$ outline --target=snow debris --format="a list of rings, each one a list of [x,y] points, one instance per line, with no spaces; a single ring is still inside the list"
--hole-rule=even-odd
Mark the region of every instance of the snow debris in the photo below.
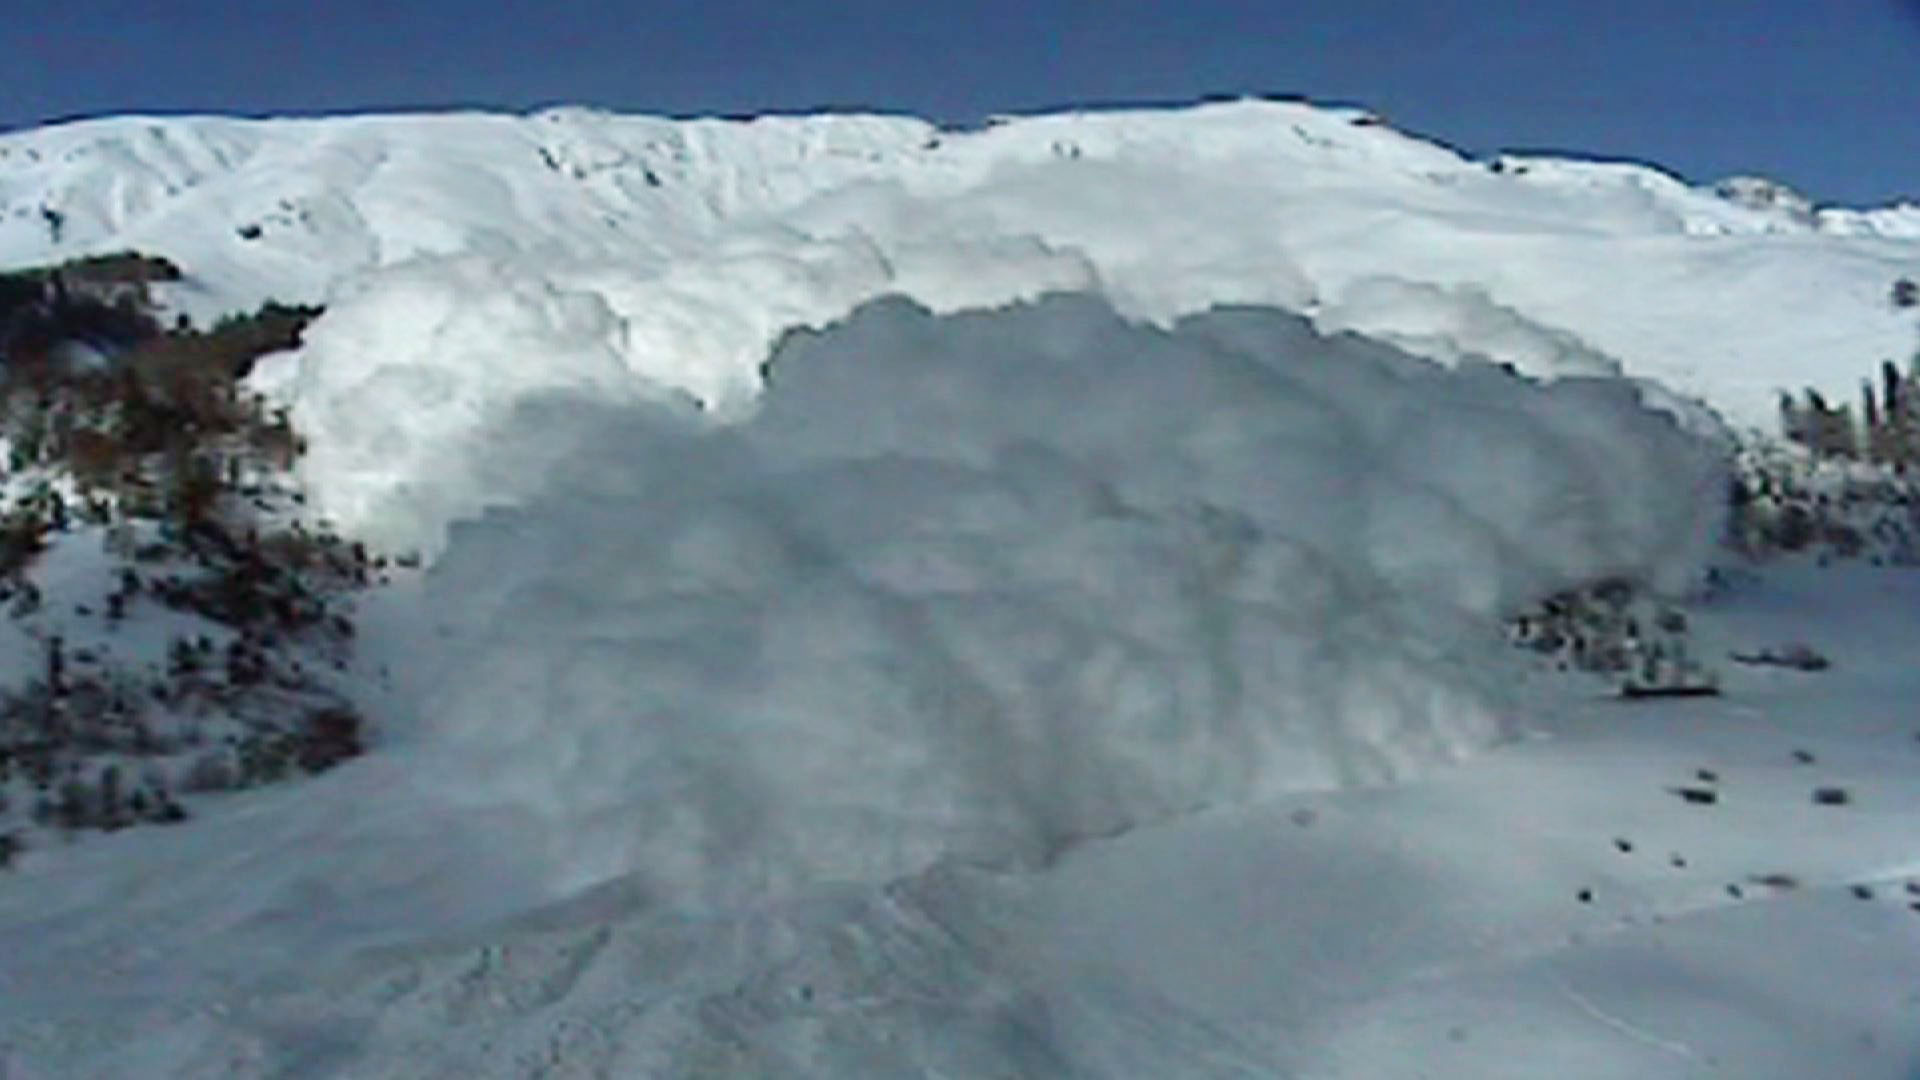
[[[1496,615],[1552,590],[1608,575],[1685,588],[1717,533],[1718,455],[1614,383],[1570,379],[1544,386],[1485,367],[1454,373],[1353,336],[1323,338],[1298,316],[1244,308],[1188,318],[1168,332],[1127,324],[1096,299],[1056,296],[1033,306],[940,318],[901,299],[878,302],[828,330],[791,335],[770,361],[769,390],[751,418],[725,426],[651,403],[623,406],[549,395],[481,434],[469,476],[504,475],[500,459],[549,462],[547,478],[517,505],[457,525],[427,580],[426,608],[450,630],[416,660],[420,717],[452,753],[449,777],[491,776],[457,795],[529,836],[527,855],[559,890],[637,872],[662,899],[737,904],[819,878],[886,879],[954,855],[1031,865],[1084,838],[1284,790],[1384,781],[1500,736]]]

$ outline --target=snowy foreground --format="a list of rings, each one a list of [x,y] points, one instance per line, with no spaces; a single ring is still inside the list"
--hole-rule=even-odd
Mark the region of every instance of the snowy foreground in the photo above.
[[[172,303],[202,313],[255,300],[248,275],[329,305],[301,351],[262,363],[257,379],[314,439],[302,480],[349,534],[427,553],[426,568],[366,597],[359,614],[359,706],[375,721],[374,751],[307,782],[203,800],[191,822],[30,849],[0,881],[0,1077],[1395,1077],[1912,1077],[1920,1067],[1920,722],[1911,708],[1920,575],[1864,566],[1739,568],[1718,548],[1727,450],[1709,410],[1650,380],[1668,376],[1742,423],[1759,423],[1774,384],[1825,378],[1812,346],[1877,348],[1912,328],[1875,307],[1920,232],[1905,210],[1852,215],[1738,205],[1639,170],[1545,162],[1497,172],[1340,112],[1247,103],[1180,114],[1027,120],[960,137],[876,119],[705,126],[579,114],[272,123],[110,121],[0,139],[1,249],[21,263],[78,247],[152,246],[190,268]],[[1499,621],[1551,593],[1610,578],[1689,598],[1696,650],[1711,661],[1808,642],[1834,663],[1824,672],[1724,665],[1720,698],[1632,702],[1507,645]],[[1844,355],[1842,388],[1879,358]],[[524,171],[495,165],[527,133]],[[256,188],[261,215],[224,220]]]

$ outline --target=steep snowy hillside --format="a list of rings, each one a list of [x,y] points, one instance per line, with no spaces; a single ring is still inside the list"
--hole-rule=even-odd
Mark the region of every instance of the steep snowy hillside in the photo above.
[[[497,936],[514,918],[610,889],[620,914],[643,920],[768,918],[815,937],[814,905],[956,864],[1032,876],[1102,838],[1289,794],[1407,781],[1509,739],[1528,724],[1520,657],[1502,643],[1496,617],[1552,590],[1611,576],[1677,591],[1697,580],[1720,522],[1721,456],[1613,379],[1534,383],[1481,363],[1452,371],[1352,335],[1324,338],[1294,314],[1240,308],[1184,318],[1167,332],[1124,322],[1096,297],[1057,297],[1014,309],[938,317],[901,299],[874,302],[827,331],[790,337],[772,359],[762,407],[732,426],[665,405],[550,396],[524,403],[466,459],[445,463],[449,486],[482,485],[536,461],[545,479],[519,506],[460,521],[424,578],[372,598],[358,646],[393,671],[393,690],[359,689],[379,732],[372,754],[291,789],[198,805],[195,821],[167,833],[29,848],[0,897],[0,928],[32,927],[31,939],[1,936],[0,999],[53,1028],[17,1028],[24,1064],[138,1076],[138,1047],[160,1029],[171,1047],[145,1075],[203,1075],[251,1025],[218,1018],[227,985],[289,990],[308,975],[347,978],[338,1007],[359,1010],[355,964],[398,962],[457,933]],[[636,972],[628,987],[643,1000],[675,1001],[711,982],[762,979],[760,960],[740,955],[707,973]],[[673,1016],[644,1006],[616,1031],[642,1057],[683,1052],[644,1033]],[[386,1069],[388,1014],[330,1052]],[[74,1051],[35,1033],[70,1030],[75,1005],[98,1026]],[[602,1006],[554,984],[556,1016]],[[519,1050],[486,1066],[492,1076],[527,1075]],[[719,1051],[725,1029],[696,1019],[693,1037]],[[844,1074],[831,1055],[800,1065],[802,1074]],[[858,1075],[890,1071],[876,1056],[844,1065]],[[1010,1064],[968,1047],[990,1072]]]
[[[324,452],[308,464],[322,507],[350,527],[366,527],[459,445],[423,414],[498,419],[525,392],[573,386],[632,396],[681,391],[727,413],[747,407],[770,344],[788,328],[822,325],[881,293],[902,292],[937,311],[990,306],[1063,288],[1101,292],[1126,316],[1162,323],[1220,302],[1271,303],[1312,313],[1324,328],[1362,330],[1445,360],[1476,352],[1543,374],[1624,369],[1708,400],[1738,423],[1772,428],[1775,391],[1811,384],[1848,401],[1861,373],[1912,348],[1912,321],[1886,303],[1891,282],[1920,268],[1920,211],[1816,212],[1746,181],[1716,195],[1639,166],[1505,158],[1483,164],[1406,136],[1358,111],[1246,100],[1191,109],[1035,116],[952,133],[909,118],[840,116],[678,121],[565,109],[530,115],[379,116],[287,121],[128,118],[87,122],[0,138],[0,263],[46,262],[71,253],[131,247],[167,255],[192,271],[171,302],[203,317],[276,299],[333,303],[308,362],[272,378]],[[537,370],[478,370],[480,352],[501,333],[551,358]],[[433,531],[394,539],[435,546]]]
[[[325,687],[353,705],[352,747],[295,784],[197,794],[189,820],[83,836],[49,825],[0,872],[0,1078],[31,1077],[1480,1077],[1911,1076],[1920,897],[1911,570],[1761,566],[1720,545],[1731,483],[1719,419],[1771,427],[1774,389],[1815,383],[1842,401],[1877,360],[1909,351],[1913,324],[1888,291],[1920,258],[1915,211],[1824,212],[1758,180],[1702,192],[1638,166],[1511,158],[1474,163],[1352,111],[1247,101],[1185,110],[1036,116],[960,133],[881,116],[675,121],[584,112],[267,121],[110,119],[0,138],[0,266],[133,247],[185,268],[150,287],[190,317],[297,301],[299,349],[222,365],[219,399],[266,424],[350,560]],[[35,520],[16,583],[44,582],[58,631],[101,539]],[[1684,698],[1627,697],[1568,662],[1609,650],[1633,671],[1716,669]],[[21,333],[42,365],[77,356],[110,383],[143,354]],[[58,310],[71,283],[52,272],[15,283],[25,311]],[[375,587],[364,542],[427,556]],[[9,356],[16,398],[55,412]],[[1563,589],[1623,598],[1596,615]],[[1633,607],[1635,589],[1687,607]],[[150,326],[162,347],[199,339]]]

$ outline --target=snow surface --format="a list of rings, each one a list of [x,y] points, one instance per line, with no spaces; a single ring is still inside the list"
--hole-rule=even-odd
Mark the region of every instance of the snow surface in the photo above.
[[[1284,102],[1238,101],[1177,110],[1076,113],[1003,120],[976,131],[944,131],[915,118],[853,115],[681,121],[562,108],[527,116],[471,114],[248,121],[213,118],[110,118],[0,137],[0,262],[22,264],[127,247],[162,251],[192,272],[169,301],[203,319],[270,298],[332,302],[308,353],[263,372],[320,447],[307,475],[321,506],[349,530],[361,529],[436,482],[477,415],[494,421],[540,386],[643,396],[682,391],[727,416],[751,406],[768,348],[788,328],[825,325],[881,294],[905,293],[937,312],[987,307],[1065,289],[1100,293],[1125,316],[1162,325],[1217,303],[1261,303],[1318,313],[1324,327],[1363,330],[1444,360],[1477,353],[1543,375],[1621,368],[1709,401],[1737,424],[1772,429],[1776,391],[1815,384],[1832,400],[1852,400],[1859,376],[1912,349],[1913,321],[1886,304],[1889,285],[1920,262],[1915,210],[1810,211],[1797,196],[1755,196],[1759,180],[1699,191],[1647,166],[1525,158],[1480,162],[1399,133],[1361,112]],[[553,362],[500,371],[486,361],[494,328]],[[431,551],[441,540],[432,528],[412,540]]]
[[[1182,111],[1023,118],[964,134],[873,116],[679,122],[588,113],[274,121],[108,120],[0,138],[0,256],[19,264],[77,250],[149,247],[194,271],[170,301],[203,317],[265,297],[330,301],[305,348],[258,373],[313,441],[304,475],[322,509],[356,535],[433,554],[428,570],[367,599],[359,624],[376,752],[302,784],[207,801],[192,823],[28,851],[0,887],[0,1076],[1570,1076],[1909,1077],[1920,1059],[1911,976],[1920,927],[1911,677],[1917,581],[1895,571],[1773,572],[1702,601],[1695,614],[1709,656],[1807,639],[1837,662],[1829,673],[1734,670],[1716,702],[1621,703],[1504,647],[1496,618],[1554,589],[1620,575],[1674,594],[1700,582],[1719,524],[1724,450],[1672,390],[1758,423],[1776,379],[1861,369],[1912,329],[1883,309],[1887,283],[1914,251],[1896,210],[1844,219],[1737,204],[1637,167],[1549,161],[1495,171],[1345,112],[1247,102]],[[1708,769],[1718,803],[1679,799]],[[1814,786],[1839,784],[1852,803],[1817,806]]]

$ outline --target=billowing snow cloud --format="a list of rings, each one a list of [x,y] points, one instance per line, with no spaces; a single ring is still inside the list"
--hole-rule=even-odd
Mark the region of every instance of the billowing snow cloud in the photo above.
[[[189,278],[162,291],[168,304],[203,321],[273,300],[338,303],[327,319],[349,318],[367,277],[421,260],[483,255],[562,292],[596,295],[620,324],[607,342],[630,370],[729,410],[755,393],[754,369],[786,328],[822,325],[881,295],[905,293],[937,312],[996,306],[1058,290],[1099,292],[1124,316],[1160,325],[1220,303],[1323,311],[1328,329],[1362,329],[1439,359],[1488,354],[1536,375],[1613,365],[1709,402],[1733,423],[1772,429],[1777,391],[1811,385],[1837,401],[1881,358],[1911,349],[1912,317],[1886,302],[1891,282],[1914,271],[1920,210],[1803,212],[1737,195],[1738,201],[1639,165],[1527,158],[1480,162],[1405,135],[1354,110],[1243,100],[1184,109],[1103,111],[1021,118],[971,131],[945,131],[916,118],[848,115],[688,121],[562,109],[531,115],[372,116],[255,122],[210,118],[110,118],[0,136],[0,267],[131,248],[169,255]],[[366,412],[398,402],[359,395],[350,408]],[[347,408],[345,384],[322,393]]]
[[[366,282],[341,300],[345,315],[313,326],[302,363],[275,358],[258,372],[257,385],[294,403],[311,451],[304,467],[322,512],[370,541],[405,547],[437,534],[449,519],[477,509],[483,491],[517,489],[510,478],[480,475],[472,440],[500,415],[504,403],[547,388],[564,388],[613,401],[634,401],[649,389],[629,372],[617,348],[619,322],[595,293],[562,290],[545,279],[517,273],[507,261],[477,256],[405,264]]]
[[[1188,318],[1167,332],[1126,323],[1098,300],[1060,296],[1029,307],[940,318],[901,299],[869,305],[841,326],[791,336],[776,353],[759,411],[731,427],[656,405],[608,406],[561,394],[528,401],[477,441],[476,476],[528,457],[551,463],[547,482],[523,504],[455,525],[424,599],[448,631],[421,657],[413,698],[448,791],[557,891],[631,873],[660,901],[744,904],[816,879],[888,879],[948,855],[1031,864],[1083,838],[1278,791],[1384,780],[1488,742],[1503,730],[1490,614],[1556,587],[1616,573],[1675,587],[1694,571],[1714,528],[1718,459],[1617,382],[1569,380],[1543,387],[1484,365],[1452,372],[1357,337],[1322,338],[1297,316],[1249,308]]]
[[[480,441],[523,400],[547,392],[582,392],[603,401],[671,400],[727,418],[752,407],[770,344],[789,328],[824,325],[891,287],[909,288],[937,311],[992,306],[1098,283],[1087,261],[1025,237],[952,243],[908,241],[884,251],[858,232],[815,241],[772,228],[643,274],[617,262],[581,262],[500,248],[461,256],[418,258],[355,280],[308,332],[304,349],[266,358],[252,377],[254,387],[289,405],[312,450],[299,467],[318,511],[347,531],[393,550],[438,551],[447,523],[519,497],[543,475],[537,461],[486,455]]]

